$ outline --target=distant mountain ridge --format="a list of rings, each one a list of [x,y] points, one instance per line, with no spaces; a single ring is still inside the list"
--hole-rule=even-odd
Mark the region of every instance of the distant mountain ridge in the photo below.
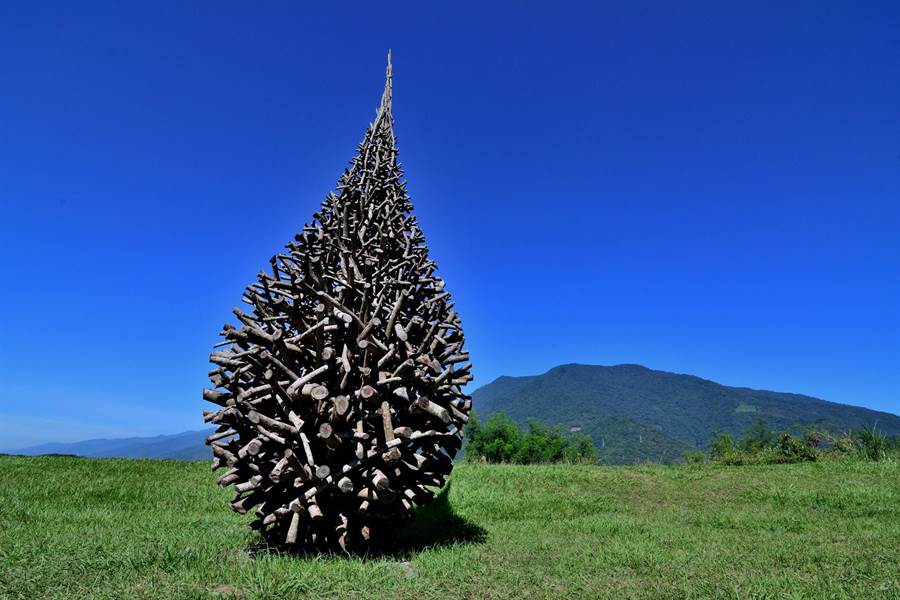
[[[202,460],[211,459],[211,450],[204,444],[205,437],[216,430],[213,429],[187,431],[175,434],[141,437],[110,439],[94,439],[70,443],[47,443],[12,451],[9,453],[24,455],[66,454],[99,458],[139,458],[189,460]]]
[[[810,424],[837,433],[875,425],[887,435],[900,435],[900,417],[889,413],[827,401],[804,395],[725,386],[699,377],[654,370],[638,365],[609,366],[569,364],[555,367],[541,375],[516,377],[503,376],[473,392],[473,404],[482,419],[494,412],[503,412],[522,424],[532,417],[550,424],[561,424],[571,430],[579,430],[593,438],[604,461],[610,464],[634,463],[647,460],[669,462],[680,457],[685,450],[705,448],[714,431],[740,435],[759,417],[771,428],[797,430]]]
[[[695,376],[652,370],[639,365],[605,366],[569,364],[555,367],[541,375],[516,377],[503,376],[473,392],[473,403],[482,420],[494,412],[504,412],[524,425],[530,416],[552,425],[561,424],[569,430],[579,430],[594,439],[604,463],[623,464],[647,461],[669,462],[679,459],[685,450],[704,448],[715,430],[740,436],[759,416],[772,429],[795,429],[812,424],[837,433],[874,425],[888,435],[900,436],[900,417],[889,413],[831,402],[803,395],[724,386]],[[203,439],[215,430],[210,429],[167,435],[113,439],[98,439],[72,443],[47,443],[10,452],[23,455],[66,454],[93,457],[144,458],[187,460],[210,460],[212,455]]]

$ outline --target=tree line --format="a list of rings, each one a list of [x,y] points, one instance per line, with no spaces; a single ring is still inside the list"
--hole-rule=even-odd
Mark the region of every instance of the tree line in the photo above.
[[[591,438],[581,433],[565,433],[561,426],[551,427],[535,419],[528,419],[527,429],[523,430],[515,421],[502,412],[493,413],[483,424],[474,410],[465,429],[465,443],[464,451],[467,460],[494,463],[530,464],[549,463],[599,464],[599,456]]]
[[[823,459],[852,458],[875,461],[890,460],[900,460],[900,438],[887,436],[874,426],[847,433],[836,434],[809,426],[800,434],[773,430],[767,427],[763,419],[757,419],[744,435],[737,439],[728,434],[719,434],[714,436],[706,453],[698,451],[686,453],[685,457],[688,463],[709,462],[727,465],[773,464],[812,461]]]
[[[707,450],[688,451],[683,456],[687,463],[713,463],[727,465],[779,464],[842,458],[869,460],[900,460],[900,438],[887,436],[875,426],[842,434],[835,434],[813,427],[807,427],[801,433],[773,430],[760,418],[739,438],[726,433],[714,434]],[[465,429],[464,455],[468,461],[495,463],[526,464],[557,463],[582,464],[600,464],[601,459],[591,437],[579,432],[566,433],[560,425],[551,427],[536,419],[529,419],[525,429],[503,412],[494,413],[483,423],[474,410]]]

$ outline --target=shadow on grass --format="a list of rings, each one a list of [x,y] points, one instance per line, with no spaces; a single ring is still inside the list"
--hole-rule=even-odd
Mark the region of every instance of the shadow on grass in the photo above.
[[[417,508],[412,521],[397,531],[393,546],[385,549],[384,554],[397,555],[410,554],[424,549],[461,544],[480,544],[486,540],[486,530],[474,523],[456,514],[449,502],[450,483],[448,483],[429,504]]]
[[[351,556],[367,558],[388,558],[405,559],[423,550],[462,544],[481,544],[486,540],[487,532],[480,526],[462,517],[455,512],[449,501],[451,482],[440,491],[430,503],[417,507],[411,520],[399,526],[391,532],[386,532],[381,544],[363,551],[350,553]],[[309,556],[331,554],[336,557],[349,555],[306,548],[288,548],[263,542],[251,546],[246,551],[253,557],[268,554],[291,554],[301,556]]]

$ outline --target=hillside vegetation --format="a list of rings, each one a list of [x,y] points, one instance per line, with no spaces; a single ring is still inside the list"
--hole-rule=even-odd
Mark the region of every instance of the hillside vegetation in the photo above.
[[[597,464],[599,459],[595,446],[590,438],[580,433],[566,435],[560,426],[552,429],[540,421],[529,420],[527,431],[522,431],[517,423],[503,413],[494,413],[483,425],[475,411],[471,412],[470,418],[465,428],[465,441],[464,452],[466,459],[471,462],[530,464],[566,463],[573,464]]]
[[[212,484],[213,476],[204,463],[39,457],[0,457],[0,598],[372,598],[631,597],[635,598],[728,597],[897,597],[900,593],[900,463],[838,460],[784,465],[732,467],[697,465],[641,467],[458,465],[448,493],[442,493],[399,538],[399,550],[393,555],[370,558],[285,556],[252,549],[256,540],[241,517],[227,509],[228,493]]]
[[[598,366],[570,364],[553,368],[543,375],[520,377],[501,377],[472,393],[474,406],[484,420],[496,412],[504,412],[523,426],[532,417],[550,425],[562,424],[567,430],[583,433],[593,438],[604,464],[624,464],[646,462],[670,462],[680,459],[685,451],[705,449],[715,433],[725,433],[738,438],[760,418],[772,429],[798,432],[807,425],[837,433],[874,427],[890,436],[900,436],[900,416],[827,401],[803,395],[724,386],[698,377],[652,370],[639,365]]]

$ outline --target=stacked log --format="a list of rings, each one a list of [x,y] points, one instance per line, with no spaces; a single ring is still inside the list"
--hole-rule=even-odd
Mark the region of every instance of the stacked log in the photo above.
[[[381,103],[353,161],[312,219],[244,292],[242,300],[249,308],[233,310],[237,322],[223,326],[224,340],[210,356],[212,389],[205,389],[202,398],[218,406],[203,416],[219,428],[205,440],[213,450],[213,469],[226,469],[217,482],[236,491],[230,508],[256,516],[250,525],[272,543],[304,548],[351,551],[370,548],[412,514],[415,506],[430,501],[449,475],[472,404],[461,388],[472,379],[460,320],[416,222],[399,163],[392,116],[392,69],[389,55],[386,83]]]

